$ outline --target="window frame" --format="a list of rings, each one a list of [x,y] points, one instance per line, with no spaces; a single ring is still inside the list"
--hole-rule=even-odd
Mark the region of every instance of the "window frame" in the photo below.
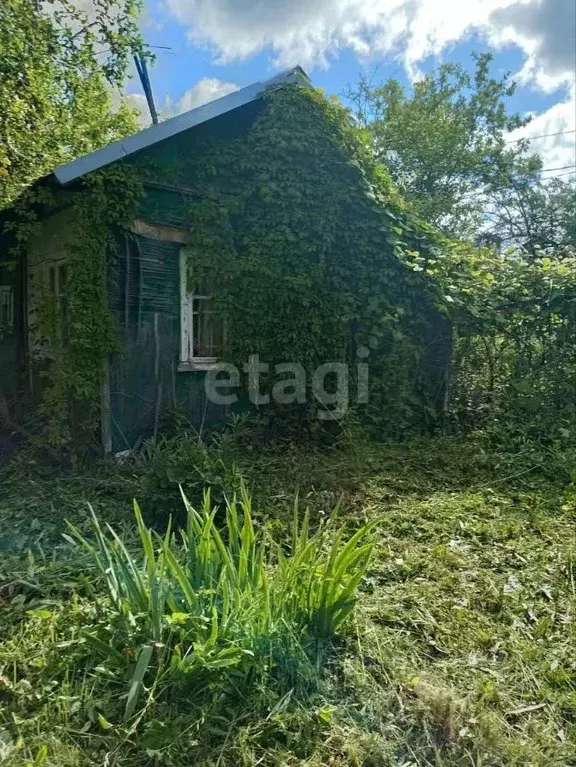
[[[198,299],[209,300],[210,296],[191,293],[187,290],[188,282],[188,267],[186,253],[181,249],[180,254],[180,355],[178,370],[182,372],[203,370],[208,371],[218,368],[220,358],[216,356],[198,356],[194,355],[193,341],[194,337],[194,301]]]
[[[69,261],[65,258],[50,260],[45,263],[45,286],[49,292],[55,299],[57,310],[57,340],[59,344],[66,344],[68,339],[68,294],[67,290],[68,282]]]
[[[13,333],[15,328],[14,317],[15,302],[14,295],[14,285],[1,284],[0,287],[0,306],[2,309],[7,306],[7,316],[6,325],[0,324],[0,332],[5,333]],[[1,321],[1,312],[0,314],[0,323]]]

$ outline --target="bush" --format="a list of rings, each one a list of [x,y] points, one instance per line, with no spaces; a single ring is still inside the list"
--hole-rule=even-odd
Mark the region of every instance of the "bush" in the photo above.
[[[356,591],[368,565],[372,547],[366,540],[370,525],[363,527],[344,543],[344,528],[334,531],[331,521],[311,534],[307,511],[300,525],[296,504],[290,545],[287,551],[267,539],[266,532],[254,528],[250,497],[242,485],[240,498],[225,503],[226,522],[222,533],[215,524],[216,511],[207,492],[202,508],[197,512],[184,496],[188,525],[176,534],[169,529],[162,538],[146,527],[137,503],[134,507],[139,536],[136,554],[108,524],[105,532],[93,514],[94,540],[90,540],[71,524],[72,538],[91,555],[107,586],[108,602],[99,606],[97,620],[84,637],[115,679],[124,674],[129,678],[123,719],[131,719],[140,705],[144,684],[156,701],[165,693],[198,697],[218,684],[220,691],[239,686],[245,689],[265,676],[275,678],[289,671],[291,684],[299,674],[298,667],[316,658],[323,641],[335,635],[356,604]]]
[[[187,497],[193,505],[202,505],[205,487],[210,489],[212,499],[217,504],[223,503],[225,495],[231,496],[240,486],[240,474],[228,450],[217,442],[208,446],[194,431],[188,430],[174,437],[160,437],[148,443],[144,454],[145,462],[141,482],[143,493],[143,506],[145,510],[154,509],[153,519],[155,527],[167,521],[170,516],[179,520],[182,509],[180,487],[182,487]]]

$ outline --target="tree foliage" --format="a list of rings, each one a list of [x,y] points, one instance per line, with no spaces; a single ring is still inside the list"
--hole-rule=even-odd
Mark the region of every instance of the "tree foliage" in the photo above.
[[[475,72],[470,76],[460,65],[446,64],[417,82],[409,95],[394,78],[374,87],[365,77],[348,95],[377,159],[385,164],[417,214],[435,227],[428,235],[434,245],[427,254],[420,249],[404,252],[413,268],[427,272],[441,290],[454,327],[451,381],[452,420],[457,428],[481,427],[522,440],[533,438],[576,439],[576,242],[575,238],[576,200],[574,180],[542,180],[542,159],[531,153],[529,140],[509,141],[507,134],[528,121],[508,112],[508,101],[516,88],[507,75],[497,80],[490,76],[490,55],[476,56]]]
[[[136,21],[140,0],[99,0],[91,5],[89,11],[69,0],[41,3],[30,0],[4,0],[0,7],[0,208],[6,205],[30,183],[56,165],[66,162],[134,131],[136,127],[134,112],[122,101],[118,90],[124,79],[131,53],[141,49],[142,43]]]
[[[509,132],[528,123],[529,119],[509,112],[508,105],[516,86],[507,74],[497,80],[490,75],[491,55],[475,55],[475,72],[469,75],[460,64],[447,63],[415,83],[411,93],[406,92],[398,81],[392,78],[380,85],[374,85],[363,75],[355,88],[350,88],[347,95],[379,161],[383,163],[418,215],[449,235],[494,245],[500,249],[518,244],[532,257],[540,249],[559,255],[575,245],[576,195],[574,180],[543,180],[541,158],[532,153],[529,139],[508,140]]]
[[[425,220],[456,236],[472,236],[482,223],[482,210],[479,201],[482,193],[502,183],[522,158],[524,174],[535,174],[541,166],[539,158],[524,159],[525,145],[505,144],[505,134],[529,121],[507,111],[506,102],[514,93],[515,85],[506,74],[498,80],[490,76],[491,55],[475,55],[475,72],[470,76],[460,64],[447,63],[415,83],[411,94],[405,93],[401,84],[393,78],[376,87],[363,75],[355,88],[350,88],[347,96],[355,107],[357,116],[369,135],[376,157],[388,167],[393,178],[419,215]]]
[[[576,251],[576,179],[553,178],[548,181],[536,181],[521,174],[509,177],[507,181],[492,189],[485,213],[485,226],[478,240],[484,244],[493,244],[500,250],[504,247],[518,245],[529,257],[538,257],[543,252],[554,258],[563,258]]]
[[[533,258],[527,259],[522,248],[510,249],[501,254],[490,248],[478,248],[456,241],[440,240],[438,251],[430,256],[409,254],[414,268],[423,269],[442,288],[454,327],[451,410],[454,425],[458,428],[487,428],[511,439],[552,439],[574,443],[576,439],[576,256],[567,254],[563,259],[551,258],[543,251],[536,251]]]
[[[552,183],[546,190],[549,212],[536,195],[533,203],[541,237],[530,244],[532,258],[526,259],[526,245],[502,252],[492,247],[480,248],[446,235],[419,218],[403,200],[389,174],[343,108],[307,87],[285,86],[267,93],[264,107],[241,138],[218,137],[217,130],[195,135],[192,151],[189,136],[180,136],[167,152],[178,164],[167,164],[163,145],[93,178],[77,201],[74,250],[77,256],[72,277],[75,336],[54,368],[44,407],[58,419],[60,442],[71,438],[79,402],[86,426],[95,426],[102,363],[112,349],[112,334],[105,311],[103,272],[106,246],[113,246],[115,231],[134,217],[141,181],[194,184],[195,194],[188,198],[187,222],[193,225],[188,246],[191,282],[209,285],[214,311],[227,322],[225,359],[241,364],[256,352],[268,363],[298,362],[310,373],[325,362],[346,362],[354,371],[360,346],[370,351],[371,392],[365,415],[378,434],[400,438],[415,427],[438,426],[446,404],[447,364],[452,343],[454,366],[452,378],[454,420],[460,425],[479,425],[513,415],[517,424],[527,422],[543,435],[551,423],[556,432],[572,433],[576,427],[575,296],[576,264],[568,242],[574,224],[566,210],[564,188]],[[468,213],[454,202],[454,227],[472,225]],[[516,152],[514,161],[530,172],[530,162]],[[472,183],[473,171],[454,183]],[[494,125],[502,110],[492,102]],[[101,341],[95,354],[90,351],[96,335]],[[558,259],[559,241],[568,243]],[[270,389],[276,381],[271,377],[263,381]]]

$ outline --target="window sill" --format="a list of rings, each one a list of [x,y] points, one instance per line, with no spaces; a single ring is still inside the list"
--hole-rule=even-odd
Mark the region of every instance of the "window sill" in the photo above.
[[[185,372],[208,371],[217,369],[220,365],[218,358],[198,358],[180,362],[177,369],[177,372]]]

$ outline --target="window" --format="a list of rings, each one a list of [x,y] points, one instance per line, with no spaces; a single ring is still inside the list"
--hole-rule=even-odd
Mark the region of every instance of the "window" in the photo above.
[[[14,292],[12,286],[0,285],[0,333],[13,331],[14,326]]]
[[[66,341],[67,333],[67,268],[66,264],[51,263],[47,265],[48,290],[51,295],[55,297],[57,316],[57,331],[59,340],[61,343]]]
[[[195,285],[190,292],[188,289],[189,281],[186,268],[186,258],[181,256],[181,369],[208,369],[217,362],[222,353],[224,338],[223,322],[214,312],[212,307],[209,289],[205,286]]]

